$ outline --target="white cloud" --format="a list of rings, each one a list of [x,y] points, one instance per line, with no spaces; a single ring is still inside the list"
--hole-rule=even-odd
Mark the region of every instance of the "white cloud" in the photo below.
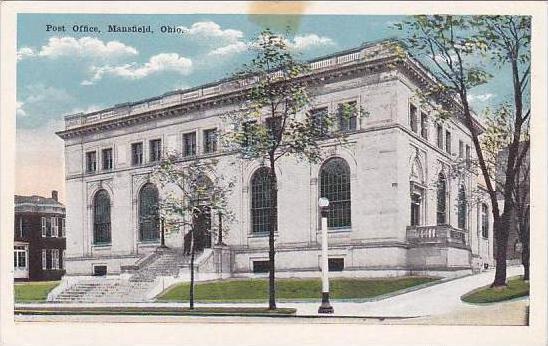
[[[243,42],[239,41],[234,43],[233,43],[213,50],[208,53],[209,56],[226,57],[241,53],[247,50],[249,45]]]
[[[106,65],[97,67],[96,66],[92,67],[93,77],[89,80],[85,80],[80,84],[85,85],[90,85],[102,79],[104,75],[109,75],[132,80],[141,79],[150,75],[162,72],[169,71],[185,75],[189,74],[192,69],[192,60],[186,57],[180,56],[176,53],[161,53],[151,57],[148,62],[140,65],[136,63],[127,64],[115,66]]]
[[[17,52],[17,59],[18,61],[21,60],[26,57],[31,57],[35,55],[35,53],[33,49],[29,47],[21,47]]]
[[[193,24],[190,28],[182,26],[179,27],[185,34],[194,39],[205,40],[210,40],[219,41],[222,43],[235,43],[243,38],[243,32],[238,30],[231,29],[227,29],[223,30],[218,24],[212,21],[206,21],[204,22],[197,22]],[[213,42],[203,42],[210,44]]]
[[[25,116],[27,115],[25,110],[23,108],[24,102],[16,101],[16,115],[19,116]]]
[[[288,41],[287,43],[290,48],[295,50],[302,51],[314,48],[334,45],[335,43],[331,38],[323,36],[319,36],[315,34],[306,34],[304,35],[296,35],[293,39]]]
[[[55,59],[61,57],[71,57],[88,58],[102,60],[106,60],[138,55],[138,51],[133,47],[124,44],[118,41],[112,41],[104,42],[96,38],[88,37],[83,37],[78,39],[69,36],[63,37],[51,37],[46,45],[42,46],[40,50],[36,52],[31,48],[27,47],[21,48],[18,52],[18,59],[20,60],[25,57],[37,56]]]
[[[490,93],[484,93],[486,94],[481,94],[477,95],[469,94],[468,97],[468,101],[471,102],[477,102],[477,101],[481,102],[485,102],[495,96],[494,94]]]

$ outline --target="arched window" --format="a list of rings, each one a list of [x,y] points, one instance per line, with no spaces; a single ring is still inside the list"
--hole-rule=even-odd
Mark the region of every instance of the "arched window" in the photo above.
[[[447,224],[446,205],[446,200],[447,186],[445,177],[441,172],[438,176],[437,187],[437,225]]]
[[[99,190],[96,194],[93,201],[93,244],[107,244],[111,243],[111,223],[110,212],[111,214],[110,198],[108,192],[105,190]]]
[[[320,197],[326,197],[329,201],[328,224],[328,228],[346,228],[351,226],[351,197],[350,174],[350,169],[346,161],[341,158],[333,158],[324,163],[320,172]]]
[[[271,215],[276,212],[277,201],[271,201],[272,190],[269,172],[269,168],[263,167],[257,170],[253,175],[251,181],[251,206],[252,228],[252,233],[260,233],[269,232],[272,226],[271,223]]]
[[[467,205],[466,194],[464,185],[459,186],[458,199],[458,227],[461,229],[466,229],[467,213]]]
[[[486,204],[482,204],[481,211],[481,231],[482,237],[487,238],[488,238],[489,222],[488,206]]]
[[[159,197],[158,191],[155,185],[147,182],[142,188],[139,195],[139,225],[140,241],[150,241],[157,240],[159,237]]]

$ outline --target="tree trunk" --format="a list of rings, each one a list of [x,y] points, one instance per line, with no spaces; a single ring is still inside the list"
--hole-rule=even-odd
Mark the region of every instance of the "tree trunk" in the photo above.
[[[509,234],[509,219],[507,213],[503,213],[503,214],[499,219],[495,221],[494,226],[494,231],[496,246],[496,255],[495,253],[496,264],[495,277],[491,287],[497,287],[506,286],[506,272],[507,246]]]
[[[270,164],[270,170],[269,172],[270,176],[271,196],[270,194],[271,202],[270,224],[269,235],[269,310],[273,310],[276,309],[275,275],[275,251],[274,244],[275,240],[274,235],[277,229],[277,179],[275,171],[275,166],[274,157],[271,155]]]
[[[191,251],[190,264],[190,277],[189,296],[189,307],[191,310],[194,309],[194,261],[195,253],[194,230],[191,230],[191,243],[190,247]]]

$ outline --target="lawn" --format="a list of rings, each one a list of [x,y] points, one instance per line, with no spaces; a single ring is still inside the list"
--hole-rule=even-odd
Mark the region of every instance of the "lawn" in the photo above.
[[[508,279],[507,282],[507,287],[503,288],[490,288],[489,286],[485,286],[467,293],[461,297],[461,300],[468,303],[488,303],[504,301],[529,295],[529,282],[523,281],[521,276],[516,276]]]
[[[58,285],[60,281],[45,281],[41,282],[29,282],[15,283],[14,288],[15,301],[19,303],[20,302],[28,302],[45,301],[49,292]]]
[[[425,277],[404,277],[402,278],[367,279],[348,279],[338,278],[330,280],[330,295],[332,299],[370,298],[437,280],[437,278]],[[219,281],[196,283],[195,288],[195,301],[266,301],[268,297],[268,281],[264,279],[235,279]],[[318,299],[321,295],[321,279],[277,279],[276,284],[276,294],[278,299]],[[189,301],[189,283],[182,283],[169,288],[156,298],[160,301]]]

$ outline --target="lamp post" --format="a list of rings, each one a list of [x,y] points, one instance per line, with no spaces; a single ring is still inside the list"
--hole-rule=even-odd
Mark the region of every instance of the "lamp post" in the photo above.
[[[317,313],[333,313],[334,310],[329,301],[329,290],[328,267],[328,234],[327,230],[328,226],[327,221],[329,201],[326,197],[321,197],[318,202],[321,214],[322,248],[321,261],[322,283],[322,301]]]

